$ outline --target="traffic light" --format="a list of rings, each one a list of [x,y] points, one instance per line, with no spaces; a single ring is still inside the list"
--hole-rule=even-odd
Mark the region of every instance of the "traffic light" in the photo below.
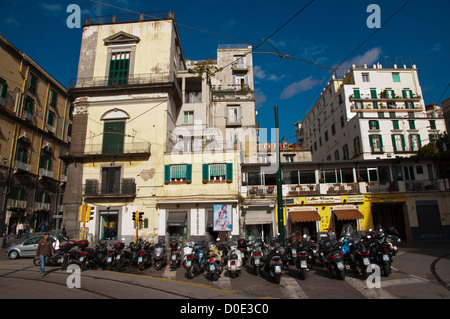
[[[135,221],[136,221],[136,212],[133,212],[132,215],[132,220]]]
[[[143,221],[143,218],[144,212],[139,212],[139,220],[138,218],[139,222],[141,222]]]

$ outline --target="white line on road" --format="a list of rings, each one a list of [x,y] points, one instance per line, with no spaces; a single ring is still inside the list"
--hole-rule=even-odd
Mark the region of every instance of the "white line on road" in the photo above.
[[[345,281],[349,284],[355,289],[365,296],[370,299],[399,299],[393,295],[382,288],[372,288],[368,288],[368,287],[365,280],[362,280],[349,277],[346,276]],[[383,288],[383,283],[382,281],[381,285]]]
[[[280,284],[283,288],[281,290],[284,297],[288,299],[308,299],[308,297],[303,290],[299,284],[294,278],[287,276],[283,276],[282,275]]]

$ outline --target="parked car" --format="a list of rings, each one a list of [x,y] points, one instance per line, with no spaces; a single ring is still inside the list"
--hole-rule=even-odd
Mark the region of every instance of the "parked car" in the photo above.
[[[16,259],[22,257],[34,257],[36,254],[36,250],[39,242],[45,235],[38,235],[29,238],[20,244],[13,245],[7,249],[6,255],[11,259]],[[60,235],[50,235],[49,238],[53,243],[55,250],[58,250],[60,246],[67,242],[68,240],[67,238]]]

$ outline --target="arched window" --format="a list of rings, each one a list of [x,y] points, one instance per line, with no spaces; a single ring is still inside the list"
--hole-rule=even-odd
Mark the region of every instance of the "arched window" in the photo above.
[[[125,127],[125,123],[126,119],[129,119],[129,115],[125,111],[118,109],[113,109],[103,114],[101,118],[104,122],[103,136],[102,153],[105,154],[119,154],[123,153],[124,147]]]

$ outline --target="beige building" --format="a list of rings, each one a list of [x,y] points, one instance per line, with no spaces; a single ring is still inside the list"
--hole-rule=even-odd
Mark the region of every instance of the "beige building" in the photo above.
[[[40,230],[44,224],[47,230],[53,227],[60,228],[63,210],[62,203],[62,196],[67,178],[66,165],[58,156],[67,151],[72,129],[72,112],[73,108],[66,89],[33,60],[0,35],[0,175],[0,187],[2,196],[0,200],[2,208],[1,222],[5,222],[10,227],[13,223],[28,222],[34,231]]]
[[[91,239],[133,241],[136,232],[132,212],[144,212],[138,235],[145,239],[168,239],[175,236],[191,240],[210,239],[227,234],[239,236],[239,219],[238,194],[240,179],[241,143],[228,138],[238,129],[252,128],[248,142],[257,139],[252,135],[255,131],[253,88],[247,90],[251,97],[241,101],[232,100],[216,101],[213,83],[218,79],[232,77],[234,70],[228,66],[218,64],[217,72],[206,72],[185,61],[173,15],[169,13],[167,17],[160,19],[142,19],[126,22],[97,24],[89,19],[83,29],[78,75],[75,86],[69,90],[74,98],[74,128],[70,151],[64,158],[69,162],[69,181],[63,202],[72,212],[65,220],[72,234],[78,235],[84,226],[77,219],[80,205],[87,204],[92,207],[91,218],[86,224],[86,232]],[[240,109],[232,121],[227,110],[228,106]],[[230,225],[214,223],[225,210],[220,221],[227,221]],[[251,72],[248,77],[248,84],[253,82]],[[222,58],[218,50],[218,62]],[[225,50],[228,55],[233,48]]]

